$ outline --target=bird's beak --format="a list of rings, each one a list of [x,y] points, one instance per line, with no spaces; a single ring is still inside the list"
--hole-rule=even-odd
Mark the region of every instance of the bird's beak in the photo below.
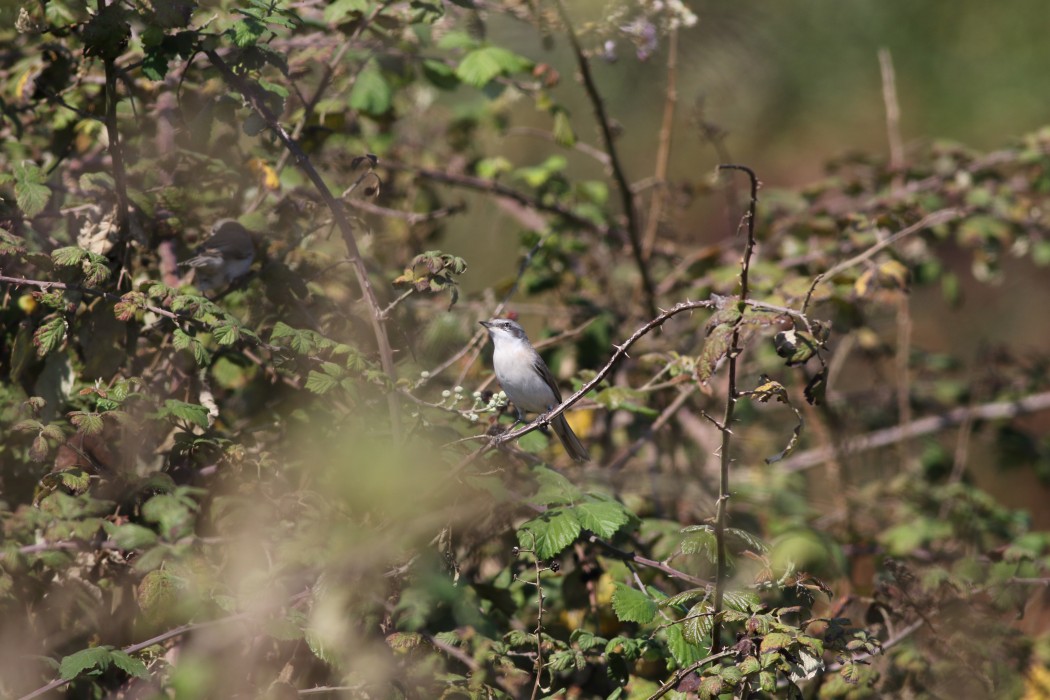
[[[479,321],[480,325],[484,326],[486,328],[490,328],[491,326],[489,322],[485,321]]]

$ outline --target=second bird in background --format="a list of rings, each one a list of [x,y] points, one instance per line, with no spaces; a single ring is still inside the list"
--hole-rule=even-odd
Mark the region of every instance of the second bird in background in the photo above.
[[[519,418],[523,420],[525,411],[541,414],[550,410],[562,402],[562,398],[555,379],[538,352],[533,348],[520,324],[510,319],[493,319],[480,322],[488,331],[494,345],[493,364],[496,376],[503,390],[516,407]],[[550,426],[570,456],[577,461],[584,462],[590,459],[588,451],[571,429],[563,414],[551,420]]]
[[[191,267],[195,272],[195,284],[202,292],[224,286],[247,274],[255,257],[255,246],[251,233],[242,225],[234,219],[221,219],[212,226],[212,235],[197,248],[195,256],[181,263],[180,267]]]

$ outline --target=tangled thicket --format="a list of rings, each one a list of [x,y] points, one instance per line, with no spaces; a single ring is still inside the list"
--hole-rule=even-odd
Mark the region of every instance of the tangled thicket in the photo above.
[[[56,0],[20,9],[15,29],[0,30],[3,95],[0,230],[0,486],[3,530],[0,553],[0,695],[33,697],[61,689],[75,697],[291,697],[308,691],[358,697],[937,697],[1009,697],[1048,681],[1044,600],[1050,537],[973,485],[969,473],[1008,464],[1050,475],[1050,441],[1022,417],[1050,409],[1046,356],[1022,355],[1005,335],[990,335],[976,364],[911,342],[913,305],[962,305],[963,276],[994,285],[1010,257],[1050,264],[1050,131],[988,154],[936,143],[896,164],[856,157],[832,164],[828,179],[796,192],[761,190],[748,168],[729,164],[690,183],[665,182],[671,136],[664,132],[649,187],[630,182],[617,135],[589,65],[619,30],[646,56],[696,19],[680,2],[623,5],[608,23],[575,28],[558,0],[549,9],[452,1],[212,4]],[[514,415],[490,378],[481,318],[516,312],[567,389],[566,413],[595,459],[574,467],[542,428],[549,415],[508,433]],[[216,292],[197,292],[177,264],[221,217],[234,217],[259,234],[252,274]],[[485,23],[501,13],[569,42],[581,81],[485,39]],[[498,235],[500,255],[517,261],[512,276],[461,294],[462,275],[492,265],[481,247],[440,250],[492,210],[513,224]],[[499,148],[522,102],[550,117],[530,163],[513,162]],[[732,223],[724,240],[702,247],[680,213],[696,199],[714,203]],[[570,115],[556,94],[582,89],[594,113]]]

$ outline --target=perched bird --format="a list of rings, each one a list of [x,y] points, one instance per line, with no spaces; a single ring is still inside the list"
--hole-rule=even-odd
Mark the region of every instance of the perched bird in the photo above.
[[[232,219],[221,219],[212,226],[212,235],[197,248],[195,256],[180,263],[180,267],[191,267],[195,272],[195,281],[198,288],[205,291],[224,286],[247,274],[255,257],[255,245],[251,234],[244,226]]]
[[[515,405],[520,420],[524,420],[524,412],[545,413],[561,403],[562,398],[555,379],[544,361],[529,341],[523,328],[516,321],[505,319],[493,319],[480,322],[488,331],[494,346],[493,363],[496,376],[504,392]],[[563,415],[558,415],[549,424],[569,455],[576,461],[590,461],[588,451],[572,431]]]

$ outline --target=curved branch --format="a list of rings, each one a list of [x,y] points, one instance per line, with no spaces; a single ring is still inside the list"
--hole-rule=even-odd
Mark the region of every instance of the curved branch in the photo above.
[[[389,381],[394,384],[397,379],[392,350],[382,315],[382,309],[372,286],[351,225],[341,201],[334,196],[301,147],[288,133],[251,84],[231,69],[215,50],[206,50],[205,54],[227,83],[240,93],[294,157],[296,164],[312,183],[330,211],[343,237],[356,278],[371,312],[371,322],[379,351],[382,367]],[[386,391],[393,435],[399,436],[401,431],[399,410],[396,391]]]

